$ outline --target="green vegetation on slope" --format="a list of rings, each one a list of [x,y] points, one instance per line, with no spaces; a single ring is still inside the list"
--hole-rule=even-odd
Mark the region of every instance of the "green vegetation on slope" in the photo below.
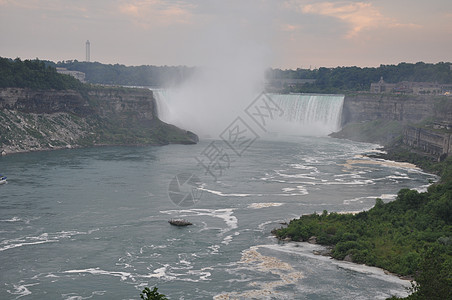
[[[45,90],[53,89],[60,90],[64,90],[71,89],[78,90],[82,88],[83,84],[79,81],[71,76],[57,73],[55,68],[48,66],[42,61],[38,60],[25,60],[23,61],[18,58],[14,60],[0,57],[0,88],[14,87],[23,88],[27,88]]]
[[[289,238],[295,241],[305,241],[315,235],[319,244],[333,246],[332,257],[339,259],[343,259],[347,256],[355,262],[380,267],[397,274],[414,276],[416,284],[409,299],[452,299],[452,157],[441,163],[442,177],[441,183],[430,186],[427,192],[421,193],[414,190],[403,189],[399,192],[396,200],[385,204],[381,199],[377,199],[374,207],[368,211],[364,211],[355,215],[349,214],[328,213],[307,215],[291,221],[288,227],[275,230],[274,234],[280,239]]]

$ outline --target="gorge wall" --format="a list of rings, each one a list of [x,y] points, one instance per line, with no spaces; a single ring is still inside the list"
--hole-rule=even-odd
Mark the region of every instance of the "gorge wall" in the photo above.
[[[364,94],[347,95],[344,100],[343,114],[342,119],[343,124],[354,122],[368,121],[377,119],[402,121],[408,123],[417,123],[428,118],[433,118],[439,122],[452,123],[452,98],[443,96],[413,95],[376,94],[362,93]]]
[[[344,127],[343,132],[335,135],[339,137],[357,135],[361,141],[388,143],[401,134],[406,145],[437,157],[452,154],[450,124],[452,124],[452,97],[427,95],[409,95],[379,94],[360,93],[346,96],[344,100],[342,123]],[[382,128],[386,130],[380,137],[373,134]],[[362,132],[363,126],[368,131]],[[369,127],[370,121],[374,125]]]
[[[171,143],[181,143],[188,144],[197,142],[197,135],[160,121],[156,116],[155,101],[151,90],[143,89],[135,89],[116,87],[103,87],[97,86],[78,91],[68,90],[64,91],[48,90],[43,91],[17,88],[8,88],[0,89],[0,152],[9,153],[87,146],[121,144],[152,144],[161,145]]]

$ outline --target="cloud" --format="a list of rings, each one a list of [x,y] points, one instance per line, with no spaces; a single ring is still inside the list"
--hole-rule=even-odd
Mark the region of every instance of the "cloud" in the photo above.
[[[359,34],[365,30],[380,28],[384,27],[389,28],[398,28],[402,27],[407,28],[418,28],[421,26],[414,24],[403,24],[396,21],[383,15],[378,8],[371,3],[367,2],[355,2],[346,1],[342,2],[325,2],[310,4],[299,4],[299,10],[305,14],[314,14],[336,18],[348,24],[350,28],[344,36],[349,39],[357,37]]]
[[[301,28],[300,27],[299,25],[289,24],[283,24],[279,26],[282,31],[288,32],[292,32],[296,31]]]
[[[417,24],[411,23],[404,24],[400,23],[392,23],[387,25],[389,26],[387,27],[394,28],[410,28],[415,29],[422,28],[422,26]]]
[[[301,11],[306,14],[317,14],[337,18],[349,24],[351,28],[346,35],[347,38],[352,38],[356,36],[365,29],[378,27],[386,21],[386,18],[370,3],[365,3],[361,2],[355,3],[349,3],[345,2],[341,3],[323,2],[324,3],[309,4],[302,7]]]
[[[167,26],[175,24],[187,24],[192,23],[193,16],[192,11],[195,5],[187,3],[158,0],[136,0],[134,1],[123,1],[120,3],[118,8],[120,13],[132,18],[132,22],[136,25],[145,29],[149,29],[152,25]]]
[[[40,0],[0,0],[0,6],[15,7],[26,10],[41,11],[66,11],[70,10],[75,11],[86,11],[85,5],[79,2],[73,3],[69,1],[62,1]]]

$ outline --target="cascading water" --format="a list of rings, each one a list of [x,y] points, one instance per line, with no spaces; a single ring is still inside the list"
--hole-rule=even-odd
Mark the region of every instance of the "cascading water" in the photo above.
[[[277,118],[271,121],[266,129],[270,136],[298,135],[301,136],[325,136],[333,132],[340,130],[341,124],[341,119],[344,95],[299,94],[267,94],[280,109],[283,113]],[[185,103],[173,103],[172,98],[173,92],[169,90],[153,90],[157,105],[157,110],[158,116],[162,121],[176,125],[186,129],[192,129],[192,124],[187,123],[190,119],[186,116],[196,114],[189,109],[196,109],[196,106],[191,107]],[[228,117],[232,121],[237,115]],[[213,124],[203,124],[204,127],[208,127]],[[194,122],[192,117],[190,122]]]
[[[156,105],[157,115],[159,118],[161,120],[168,123],[172,120],[170,118],[171,112],[169,104],[169,99],[168,90],[160,89],[153,89],[153,94],[156,101]]]
[[[341,126],[341,119],[344,95],[301,94],[270,94],[271,99],[276,103],[283,112],[283,114],[279,121],[275,124],[273,130],[281,134],[289,134],[315,136],[323,136],[339,130]]]

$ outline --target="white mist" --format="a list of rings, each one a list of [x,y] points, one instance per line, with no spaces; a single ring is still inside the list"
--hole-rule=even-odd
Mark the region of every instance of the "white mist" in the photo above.
[[[270,56],[271,23],[265,14],[270,15],[271,9],[265,6],[258,9],[251,5],[241,5],[242,9],[238,11],[232,10],[233,5],[229,5],[223,1],[213,1],[212,5],[216,5],[218,10],[218,19],[208,21],[209,25],[200,30],[199,37],[188,42],[186,49],[181,49],[181,55],[190,56],[190,61],[196,61],[197,72],[181,86],[172,88],[164,92],[156,92],[159,104],[159,117],[164,121],[194,132],[201,137],[211,137],[216,138],[254,99],[263,89],[264,73],[266,68],[271,65]]]

